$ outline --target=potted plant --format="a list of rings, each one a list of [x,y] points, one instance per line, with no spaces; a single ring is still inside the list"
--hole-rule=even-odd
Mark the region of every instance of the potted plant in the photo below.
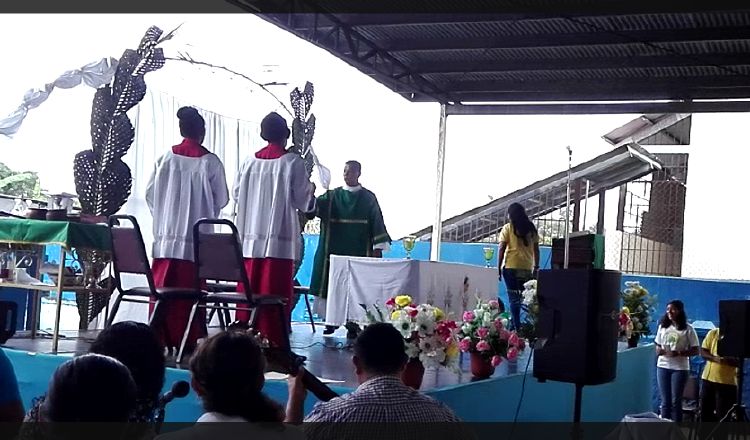
[[[650,335],[650,330],[649,325],[653,319],[657,297],[656,295],[651,295],[648,290],[636,281],[625,282],[625,288],[621,293],[622,304],[623,308],[620,317],[621,337],[627,338],[629,348],[637,346],[640,337]]]
[[[440,308],[427,304],[414,304],[411,297],[407,295],[399,295],[386,301],[384,310],[378,304],[373,305],[374,313],[365,304],[359,304],[365,310],[368,322],[389,322],[404,336],[405,348],[409,360],[402,376],[404,383],[412,388],[420,389],[425,367],[441,367],[456,368],[459,354],[457,335],[457,326],[455,321],[446,319],[444,312]]]
[[[462,352],[469,352],[471,357],[471,371],[473,376],[478,379],[488,378],[494,373],[494,369],[502,362],[503,358],[514,362],[521,351],[525,349],[525,341],[515,333],[507,330],[507,319],[502,318],[497,300],[492,300],[488,302],[484,302],[478,298],[477,306],[473,311],[464,311],[462,324],[458,332],[459,342],[459,347]]]

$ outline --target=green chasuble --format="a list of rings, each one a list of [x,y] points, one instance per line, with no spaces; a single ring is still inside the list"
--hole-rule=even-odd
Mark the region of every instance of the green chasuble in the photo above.
[[[317,215],[320,219],[320,235],[318,247],[315,256],[310,289],[312,294],[326,298],[327,294],[329,263],[329,255],[364,256],[373,256],[373,245],[392,241],[384,225],[382,213],[375,195],[365,188],[352,192],[340,187],[329,191],[317,198]]]

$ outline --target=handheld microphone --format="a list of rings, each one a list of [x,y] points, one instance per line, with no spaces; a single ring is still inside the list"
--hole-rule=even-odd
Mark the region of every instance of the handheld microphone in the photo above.
[[[185,397],[189,394],[190,390],[190,386],[188,382],[183,380],[181,380],[174,383],[169,391],[161,396],[158,404],[160,408],[163,408],[169,403],[176,398],[181,398]]]

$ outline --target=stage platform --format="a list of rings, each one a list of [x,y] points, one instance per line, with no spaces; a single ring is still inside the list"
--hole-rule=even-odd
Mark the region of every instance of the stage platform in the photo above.
[[[572,420],[574,385],[552,382],[540,383],[532,377],[533,359],[529,360],[530,351],[528,348],[516,362],[505,362],[498,367],[492,378],[473,382],[469,370],[469,358],[465,355],[458,372],[442,369],[426,369],[421,391],[448,404],[463,420],[480,422],[499,421],[512,421],[518,409],[518,421],[545,421],[566,422]],[[586,421],[614,422],[620,420],[623,415],[651,411],[652,380],[655,361],[653,345],[648,345],[632,349],[621,350],[618,354],[617,378],[614,383],[584,388],[582,419]],[[54,369],[68,358],[76,354],[85,353],[98,332],[62,332],[67,336],[60,341],[61,353],[57,355],[43,354],[51,351],[51,339],[11,338],[3,347],[14,365],[24,402],[27,407],[33,398],[43,394]],[[351,361],[352,352],[342,327],[331,337],[323,337],[321,327],[313,334],[309,323],[294,323],[292,335],[293,351],[308,357],[306,369],[325,381],[330,381],[329,385],[340,394],[353,390],[357,385]],[[182,422],[193,422],[201,415],[201,406],[193,392],[189,396],[171,403],[167,412],[167,421]],[[283,403],[287,397],[287,381],[269,378],[264,389],[269,396]],[[174,381],[190,379],[184,360],[182,369],[170,360],[165,387],[169,388]],[[318,399],[308,394],[306,413]],[[523,398],[519,407],[522,391]]]

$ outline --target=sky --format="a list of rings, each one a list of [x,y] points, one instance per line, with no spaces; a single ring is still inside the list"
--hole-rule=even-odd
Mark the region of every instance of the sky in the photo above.
[[[163,44],[167,57],[188,52],[192,58],[230,68],[261,82],[286,83],[271,89],[286,103],[290,89],[311,80],[315,86],[315,101],[312,110],[318,120],[313,145],[322,163],[333,171],[333,186],[342,185],[343,162],[354,159],[363,163],[362,183],[378,196],[390,234],[396,239],[432,224],[435,214],[436,160],[439,107],[434,103],[411,103],[334,56],[250,14],[216,15],[0,15],[0,39],[14,42],[3,47],[4,68],[0,85],[0,116],[15,110],[26,90],[43,86],[63,73],[104,57],[119,57],[125,48],[134,48],[150,24],[168,31],[183,23],[173,40]],[[448,118],[443,213],[444,219],[456,215],[567,168],[567,145],[573,149],[573,165],[586,161],[612,148],[600,137],[639,115],[528,116],[452,116]],[[693,116],[692,144],[682,150],[690,153],[686,215],[685,274],[710,278],[747,278],[742,256],[750,241],[741,225],[750,213],[740,194],[747,186],[748,114],[703,114]],[[0,160],[14,169],[38,171],[44,190],[74,192],[71,160],[78,151],[90,147],[89,122],[93,89],[83,86],[54,92],[44,104],[30,111],[19,133],[10,139],[0,136]],[[255,121],[278,107],[272,98],[252,87],[248,81],[217,70],[171,61],[162,69],[145,76],[149,90],[167,93],[184,102],[230,117]],[[717,234],[706,222],[717,222],[719,215],[729,220],[726,234]]]

